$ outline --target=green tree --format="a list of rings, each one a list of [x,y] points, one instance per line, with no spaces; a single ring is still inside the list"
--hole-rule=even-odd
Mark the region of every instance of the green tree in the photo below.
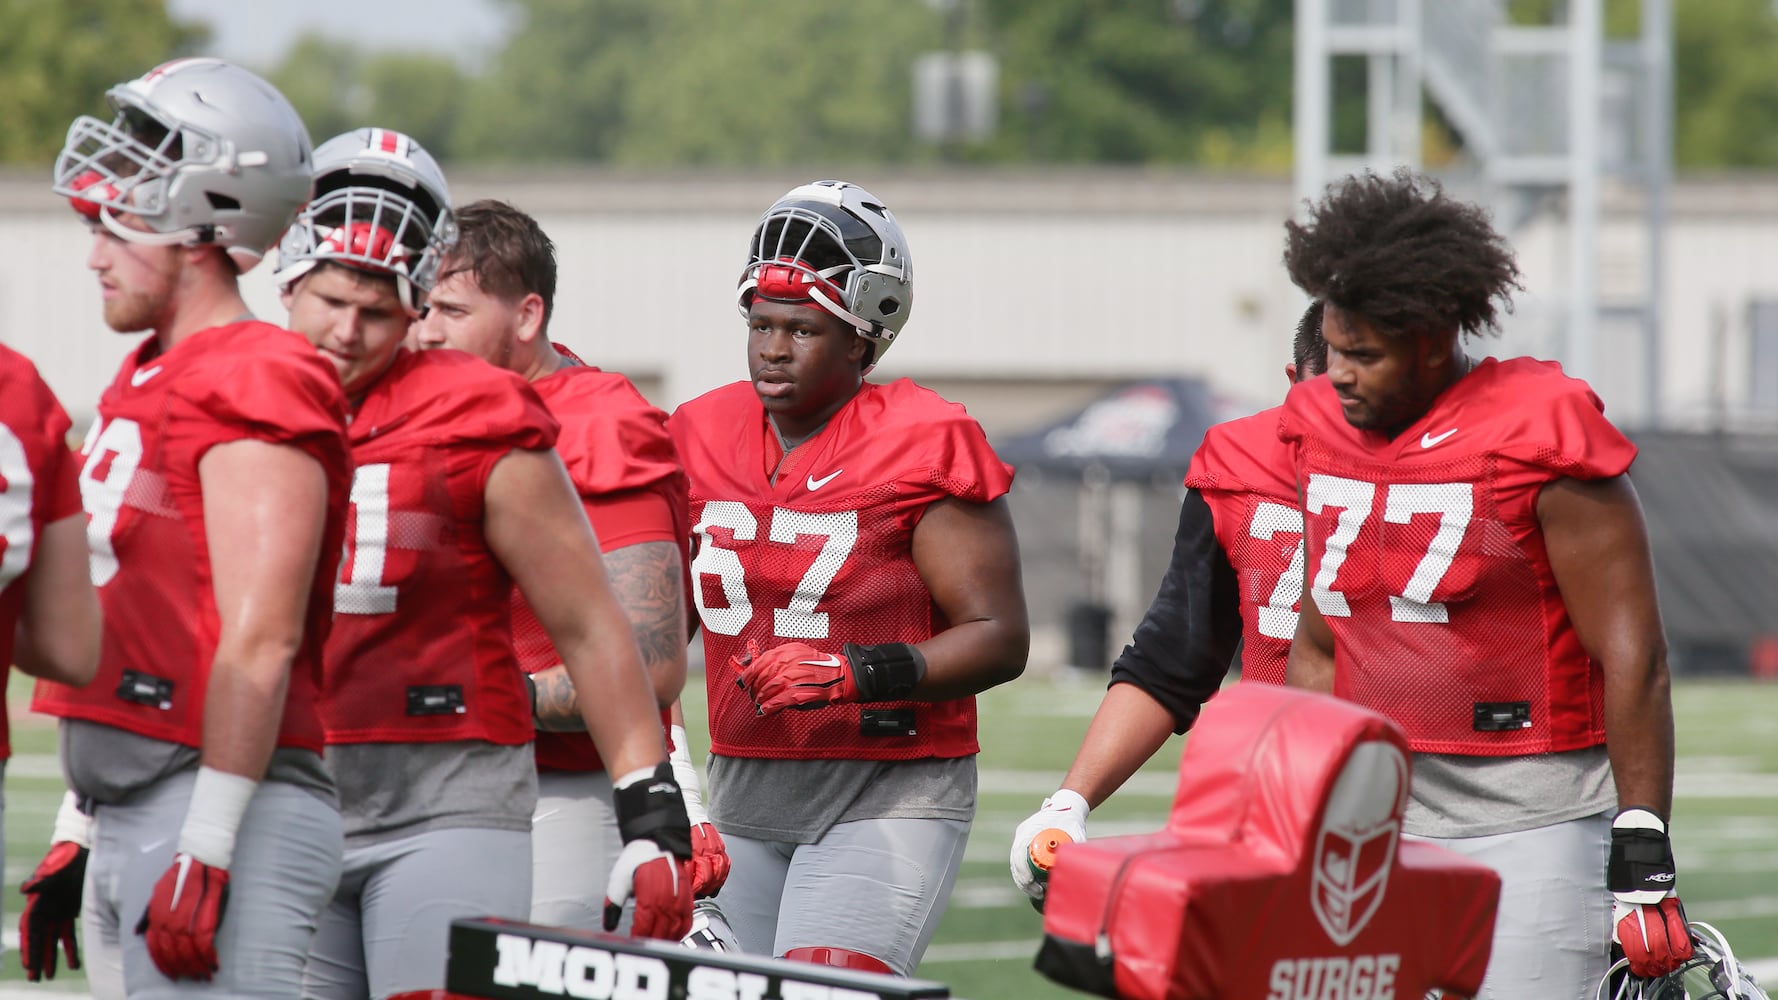
[[[511,0],[522,25],[473,96],[463,135],[466,153],[514,161],[593,159],[640,165],[697,164],[745,165],[900,160],[918,154],[910,146],[911,69],[915,57],[938,41],[938,18],[929,6],[907,0],[851,0],[842,4],[770,4],[747,0]]]
[[[1678,168],[1778,168],[1778,18],[1771,0],[1713,0],[1674,4],[1674,107],[1675,163]]]
[[[71,121],[81,114],[109,116],[102,96],[109,87],[138,75],[171,58],[200,51],[209,34],[206,26],[172,20],[162,0],[0,0],[0,103],[0,161],[48,167],[61,146]]]
[[[622,108],[628,86],[650,69],[647,51],[666,19],[663,6],[643,0],[505,0],[519,21],[518,29],[476,87],[465,113],[461,136],[465,153],[474,158],[531,163],[608,158],[624,125]]]
[[[849,0],[845,3],[796,5],[794,17],[772,16],[754,0],[681,0],[663,5],[667,28],[652,39],[650,69],[625,88],[622,109],[626,127],[611,151],[614,161],[639,165],[682,164],[850,164],[904,161],[930,152],[912,139],[912,69],[918,54],[938,47],[939,21],[928,5],[901,0]]]
[[[461,123],[461,108],[470,90],[470,82],[454,61],[447,57],[422,53],[387,53],[372,58],[365,64],[363,84],[377,121],[399,122],[397,127],[411,135],[441,160],[459,159],[458,131]]]
[[[446,56],[418,53],[369,53],[355,46],[314,33],[300,38],[267,78],[284,93],[302,116],[316,145],[353,128],[372,126],[393,128],[411,135],[442,161],[457,157],[462,105],[470,83],[454,62]]]
[[[977,0],[978,30],[998,57],[1005,101],[1001,135],[980,153],[985,159],[1135,163],[1186,163],[1287,170],[1293,51],[1292,0]]]
[[[319,144],[332,136],[361,125],[382,124],[371,120],[373,109],[361,79],[362,53],[352,46],[317,34],[306,34],[297,40],[278,65],[266,74],[267,79],[283,93],[302,117],[314,142]],[[388,127],[402,129],[400,123],[388,122]]]

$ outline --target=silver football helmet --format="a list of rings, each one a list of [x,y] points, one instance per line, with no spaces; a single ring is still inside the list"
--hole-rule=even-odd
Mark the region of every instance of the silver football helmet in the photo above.
[[[714,899],[695,900],[691,930],[682,940],[681,944],[692,948],[737,954],[741,952],[738,939]]]
[[[844,181],[824,180],[796,187],[775,202],[757,223],[738,290],[738,303],[744,316],[761,283],[794,282],[802,294],[849,323],[873,344],[873,365],[895,340],[910,316],[913,296],[911,258],[905,236],[895,218],[880,200],[859,186]]]
[[[1688,926],[1694,946],[1694,957],[1672,973],[1652,980],[1636,977],[1627,973],[1627,960],[1618,960],[1600,982],[1596,994],[1598,1000],[1770,1000],[1752,973],[1739,963],[1723,935],[1712,925],[1694,920]]]
[[[381,128],[360,128],[328,140],[315,151],[314,196],[281,241],[276,282],[286,287],[324,260],[393,275],[404,306],[419,314],[445,255],[456,242],[457,229],[447,184],[438,163],[419,143],[403,133]]]
[[[70,127],[54,168],[53,191],[69,198],[76,209],[127,241],[153,245],[214,245],[225,249],[239,272],[249,271],[278,239],[310,192],[312,148],[304,123],[283,95],[255,74],[218,58],[189,58],[165,63],[139,78],[113,87],[106,94],[117,115],[110,123],[90,116],[79,117]],[[127,213],[141,220],[150,233],[121,224],[114,216]]]

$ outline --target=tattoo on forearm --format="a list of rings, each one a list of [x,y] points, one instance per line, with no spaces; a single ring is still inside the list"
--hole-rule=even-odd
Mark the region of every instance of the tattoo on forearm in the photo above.
[[[604,555],[604,565],[613,590],[632,628],[645,668],[652,673],[657,667],[684,661],[686,642],[682,579],[678,547],[670,542],[648,542],[624,547]],[[558,665],[531,676],[536,686],[536,725],[540,730],[554,732],[585,732],[585,724],[566,667]]]
[[[617,598],[631,624],[645,666],[652,674],[659,666],[683,663],[686,641],[682,571],[678,546],[670,542],[647,542],[618,549],[605,555],[605,569]]]
[[[586,727],[577,702],[573,685],[565,667],[559,664],[531,676],[536,688],[536,725],[541,730],[555,732],[584,732]]]

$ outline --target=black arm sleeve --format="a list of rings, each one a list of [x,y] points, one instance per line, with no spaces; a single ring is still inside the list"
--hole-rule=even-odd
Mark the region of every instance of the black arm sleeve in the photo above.
[[[1112,683],[1134,683],[1174,715],[1176,733],[1183,733],[1193,725],[1203,703],[1218,690],[1228,670],[1242,634],[1237,576],[1216,536],[1211,509],[1197,490],[1189,490],[1183,502],[1173,551],[1160,588],[1133,637],[1112,667]]]

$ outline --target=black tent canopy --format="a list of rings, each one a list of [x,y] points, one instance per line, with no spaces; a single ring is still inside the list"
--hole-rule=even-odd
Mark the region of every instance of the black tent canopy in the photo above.
[[[1206,383],[1196,378],[1174,377],[1130,381],[1114,386],[1083,407],[1059,419],[996,443],[999,455],[1022,472],[1078,484],[1079,516],[1077,527],[1077,585],[1064,614],[1069,641],[1068,661],[1075,666],[1102,668],[1109,664],[1111,630],[1133,625],[1146,606],[1154,582],[1140,575],[1142,495],[1161,487],[1179,489],[1192,456],[1208,428],[1222,416]]]
[[[1004,460],[1019,468],[1033,468],[1044,473],[1102,476],[1125,481],[1149,481],[1161,476],[1182,477],[1206,430],[1220,418],[1211,393],[1204,381],[1186,376],[1132,381],[1114,387],[1082,408],[1060,419],[1001,442],[996,449]]]

